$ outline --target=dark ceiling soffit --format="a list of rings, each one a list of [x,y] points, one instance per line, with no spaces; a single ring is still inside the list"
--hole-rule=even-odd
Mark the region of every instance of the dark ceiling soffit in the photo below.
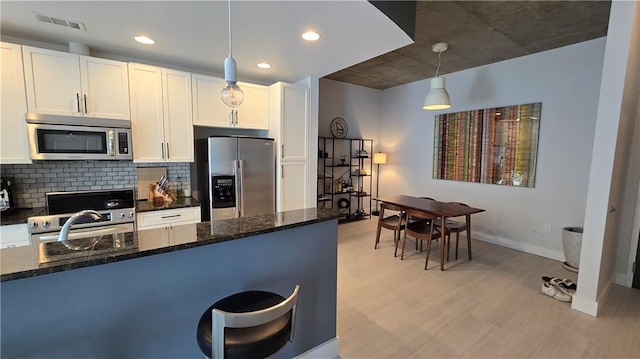
[[[369,0],[369,2],[388,17],[402,29],[411,39],[415,41],[416,10],[417,2],[415,1],[387,1]]]

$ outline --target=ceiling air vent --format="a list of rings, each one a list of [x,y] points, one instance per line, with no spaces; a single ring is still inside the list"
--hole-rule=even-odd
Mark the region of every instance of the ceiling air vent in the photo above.
[[[62,26],[78,30],[86,31],[84,24],[82,22],[71,20],[67,20],[54,17],[37,13],[36,12],[32,12],[35,18],[40,22],[53,24]]]

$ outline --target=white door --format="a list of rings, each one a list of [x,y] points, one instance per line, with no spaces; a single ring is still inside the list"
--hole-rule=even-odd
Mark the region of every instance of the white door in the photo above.
[[[31,47],[23,46],[23,55],[28,111],[33,113],[77,116],[82,115],[82,95],[78,55]]]
[[[130,120],[129,101],[129,89],[127,63],[84,56],[79,57],[83,93],[82,94],[82,107],[86,116],[92,117],[109,118],[126,120]]]
[[[0,132],[0,163],[4,164],[23,163],[31,163],[29,151],[28,140],[25,119],[25,113],[27,112],[26,97],[23,72],[22,53],[20,45],[1,42],[1,72],[0,83],[1,87],[0,94],[1,112],[0,122],[2,129]]]
[[[162,74],[163,100],[164,108],[166,159],[169,162],[193,162],[194,158],[194,148],[192,114],[191,81],[191,73],[167,69],[163,69]]]
[[[239,82],[238,84],[244,93],[244,102],[237,108],[236,123],[236,127],[241,128],[267,130],[269,127],[269,107],[268,88],[265,86]]]
[[[225,81],[222,79],[204,75],[192,74],[192,81],[193,111],[193,124],[199,126],[221,127],[226,128],[233,127],[233,123],[231,117],[231,109],[224,104],[221,99],[221,91],[225,85]]]
[[[129,70],[131,115],[133,158],[134,162],[165,162],[165,151],[162,88],[162,68],[139,64],[129,63]]]
[[[281,162],[281,196],[279,196],[281,202],[278,211],[284,211],[308,208],[309,206],[307,202],[309,188],[308,187],[308,162]]]

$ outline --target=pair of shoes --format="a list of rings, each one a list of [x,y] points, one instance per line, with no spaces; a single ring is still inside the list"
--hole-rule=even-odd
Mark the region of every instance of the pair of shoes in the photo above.
[[[554,277],[543,276],[542,279],[545,282],[552,282],[552,281],[558,284],[564,288],[564,289],[576,291],[577,289],[577,284],[572,281],[569,279],[562,279]]]
[[[543,293],[555,299],[565,302],[572,302],[572,295],[568,293],[565,289],[555,282],[550,281],[542,283],[542,293]]]

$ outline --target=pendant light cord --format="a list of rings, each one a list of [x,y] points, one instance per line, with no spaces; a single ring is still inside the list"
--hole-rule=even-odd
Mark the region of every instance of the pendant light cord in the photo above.
[[[438,51],[438,62],[437,69],[435,75],[435,77],[438,77],[439,70],[441,63],[441,55],[442,51]]]
[[[232,58],[232,35],[231,15],[231,0],[228,0],[228,16],[229,22],[228,20],[228,25],[229,47],[229,57]]]

